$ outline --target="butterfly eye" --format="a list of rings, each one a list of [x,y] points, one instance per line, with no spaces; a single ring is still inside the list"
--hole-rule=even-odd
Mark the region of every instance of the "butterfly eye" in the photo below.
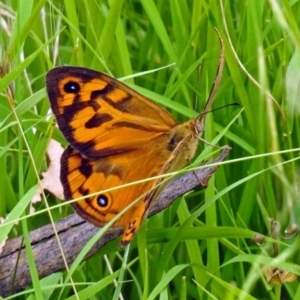
[[[79,92],[80,90],[80,86],[78,82],[70,81],[64,85],[64,91],[67,93],[73,93],[75,94]]]
[[[106,195],[102,194],[100,194],[97,198],[97,202],[100,207],[106,207],[108,204],[108,199]]]

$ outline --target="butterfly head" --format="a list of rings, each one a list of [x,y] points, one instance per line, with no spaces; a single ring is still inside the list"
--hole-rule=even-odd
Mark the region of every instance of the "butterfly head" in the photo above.
[[[207,112],[203,112],[195,119],[194,126],[194,131],[198,134],[196,135],[201,136],[204,131],[205,125],[205,119]]]

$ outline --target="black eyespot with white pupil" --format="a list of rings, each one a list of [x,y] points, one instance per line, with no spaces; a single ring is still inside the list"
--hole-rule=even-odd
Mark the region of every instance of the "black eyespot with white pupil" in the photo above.
[[[73,93],[75,94],[79,92],[80,90],[80,86],[78,82],[71,81],[67,82],[64,86],[64,91],[67,93]]]
[[[103,195],[105,194],[100,194],[97,198],[97,202],[100,207],[106,207],[108,204],[108,200],[107,196]]]

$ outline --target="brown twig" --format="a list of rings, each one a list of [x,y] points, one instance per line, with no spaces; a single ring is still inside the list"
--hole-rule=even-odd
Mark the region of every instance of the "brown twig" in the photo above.
[[[19,291],[31,284],[31,279],[24,245],[22,237],[18,237],[8,241],[0,255],[0,296],[4,297]],[[50,224],[31,232],[30,236],[33,253],[40,279],[52,273],[65,269],[64,265],[52,225]],[[150,209],[149,216],[156,214],[170,205],[175,199],[199,185],[199,179],[204,188],[206,187],[211,176],[218,168],[217,164],[224,160],[230,151],[230,147],[224,147],[219,157],[212,162],[217,165],[203,168],[197,171],[188,173],[170,182]],[[54,224],[55,226],[68,264],[72,263],[85,244],[95,235],[99,228],[82,220],[78,215],[74,214]],[[89,257],[105,244],[122,234],[122,229],[110,229],[93,247],[86,257]]]

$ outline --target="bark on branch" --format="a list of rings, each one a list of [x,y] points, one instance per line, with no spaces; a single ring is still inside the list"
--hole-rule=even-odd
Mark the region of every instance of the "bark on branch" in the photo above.
[[[0,296],[4,297],[19,291],[31,284],[31,279],[24,245],[22,237],[18,237],[8,241],[0,255]],[[50,224],[31,232],[30,237],[33,252],[40,279],[47,276],[52,273],[65,269],[65,266],[62,257],[52,225]],[[231,149],[229,147],[225,147],[218,158],[212,162],[217,165],[206,167],[197,171],[188,173],[170,182],[161,194],[158,199],[151,207],[148,216],[152,216],[169,206],[178,197],[198,186],[200,181],[205,188],[211,176],[218,168],[217,164],[225,159]],[[82,220],[76,213],[54,224],[55,226],[68,264],[71,264],[83,247],[99,229],[93,225]],[[110,241],[122,234],[123,230],[112,228],[95,244],[87,256],[88,257],[94,254],[97,250]]]

